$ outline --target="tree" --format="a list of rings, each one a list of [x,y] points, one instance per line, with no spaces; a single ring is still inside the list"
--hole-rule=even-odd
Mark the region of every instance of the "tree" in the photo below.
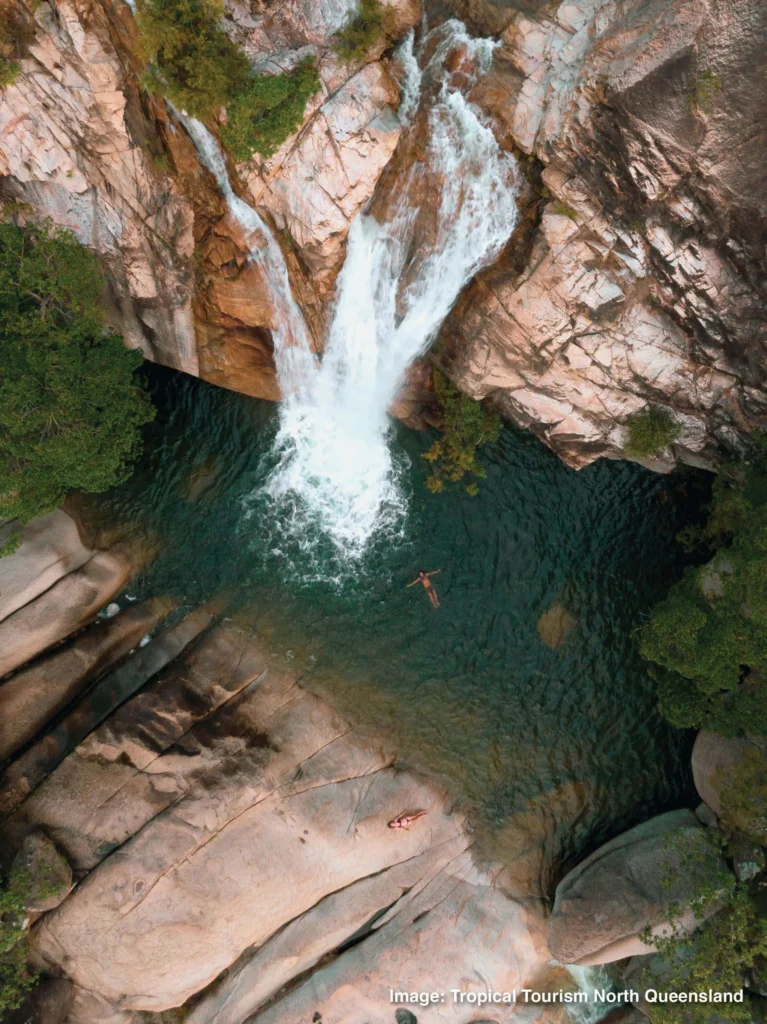
[[[143,360],[140,351],[126,349],[117,333],[105,329],[99,303],[103,283],[97,257],[79,244],[71,232],[52,228],[48,223],[23,228],[4,222],[0,226],[0,517],[26,520],[54,509],[70,489],[101,493],[126,478],[140,446],[140,427],[155,415],[148,397],[132,376]]]
[[[745,732],[767,733],[767,688],[762,681],[767,674],[767,461],[761,436],[755,435],[747,461],[721,468],[716,481],[706,526],[683,531],[686,543],[717,553],[709,564],[688,568],[683,579],[672,587],[666,599],[653,608],[648,622],[637,631],[640,652],[651,663],[658,685],[659,711],[677,727],[705,727],[729,736]]]
[[[218,108],[225,106],[247,85],[250,74],[248,60],[220,27],[223,10],[222,0],[138,0],[137,17],[141,53],[148,64],[145,79],[147,87],[164,95],[176,105],[195,117],[204,119]]]

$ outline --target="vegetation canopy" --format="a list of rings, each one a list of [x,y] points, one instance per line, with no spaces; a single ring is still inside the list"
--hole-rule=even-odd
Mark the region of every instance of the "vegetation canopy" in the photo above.
[[[478,492],[477,480],[485,478],[486,472],[477,460],[477,449],[487,443],[497,441],[502,425],[501,418],[464,394],[440,372],[434,370],[434,385],[444,418],[444,433],[422,456],[432,464],[432,472],[425,482],[428,489],[435,493],[441,492],[446,482],[460,483],[468,473],[475,478],[465,487],[468,494],[475,496]]]
[[[644,972],[644,985],[666,992],[738,992],[743,988],[744,976],[762,963],[767,951],[767,923],[758,906],[758,883],[754,891],[746,884],[738,882],[725,865],[725,838],[715,830],[702,830],[699,836],[670,839],[669,847],[677,864],[663,878],[664,889],[672,891],[681,877],[694,880],[695,890],[685,902],[671,902],[669,918],[671,927],[666,935],[653,935],[649,927],[642,935],[643,940],[656,948],[658,954]],[[658,1003],[653,1005],[653,1024],[704,1024],[725,1019],[733,1023],[752,1021],[751,1007],[747,999],[742,1003],[713,1004],[701,1003]],[[698,923],[695,931],[689,934],[680,924],[682,914],[689,909]]]
[[[767,462],[763,437],[755,434],[747,461],[721,468],[716,481],[705,527],[685,530],[682,540],[715,555],[709,564],[689,568],[681,581],[671,588],[667,598],[653,608],[649,621],[637,632],[641,654],[654,665],[653,673],[658,681],[659,711],[677,727],[705,727],[726,735],[767,732],[767,689],[762,682],[767,671]]]
[[[248,85],[227,107],[227,122],[221,129],[221,139],[237,161],[245,161],[257,152],[265,159],[271,156],[279,147],[302,123],[307,101],[321,86],[314,58],[306,58],[292,71],[277,75],[253,77]]]
[[[248,60],[220,27],[223,10],[223,0],[137,0],[137,16],[141,54],[148,65],[144,81],[148,88],[164,95],[173,103],[195,117],[205,119],[216,109],[227,105],[246,84],[250,76]]]
[[[10,223],[0,224],[0,517],[28,519],[54,509],[70,489],[101,493],[127,477],[140,445],[140,427],[155,415],[145,391],[133,381],[133,373],[143,360],[140,351],[126,349],[118,335],[104,329],[99,300],[103,284],[97,257],[79,244],[70,232],[53,229],[47,224],[22,229]]]
[[[372,48],[384,40],[388,42],[395,32],[395,13],[391,7],[382,3],[378,0],[360,0],[357,9],[348,19],[343,28],[336,33],[334,49],[343,60],[351,62],[362,60]]]

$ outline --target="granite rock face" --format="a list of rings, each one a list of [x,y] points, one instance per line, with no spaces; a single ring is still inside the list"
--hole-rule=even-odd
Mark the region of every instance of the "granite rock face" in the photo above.
[[[602,455],[623,455],[628,417],[649,405],[669,409],[680,429],[676,443],[647,462],[660,470],[679,460],[708,466],[722,449],[737,450],[744,433],[765,421],[765,241],[767,222],[763,126],[767,120],[766,70],[759,50],[767,28],[767,9],[758,1],[656,0],[641,4],[612,0],[569,0],[558,5],[455,0],[454,6],[480,30],[501,33],[494,78],[476,90],[475,99],[521,151],[543,165],[540,217],[523,240],[471,286],[443,331],[448,370],[462,388],[476,397],[490,396],[507,415],[533,430],[571,465],[582,466]]]
[[[653,952],[654,947],[639,937],[648,927],[655,935],[667,929],[672,906],[677,903],[684,906],[694,894],[695,881],[684,867],[685,858],[694,852],[702,871],[707,858],[715,869],[718,861],[706,842],[705,830],[691,811],[681,810],[659,815],[608,842],[580,864],[559,883],[548,927],[549,945],[552,955],[561,962],[586,966],[608,963],[629,957]],[[692,911],[683,911],[677,925],[692,931],[698,922]]]
[[[191,141],[161,100],[141,90],[135,23],[130,7],[121,0],[62,0],[38,5],[25,0],[20,4],[29,41],[16,82],[0,92],[0,196],[74,231],[80,240],[102,254],[107,273],[109,317],[129,347],[140,347],[148,358],[248,394],[274,400],[280,397],[272,356],[273,311],[269,283],[252,260],[240,228],[234,223],[210,174],[201,167]],[[254,18],[247,4],[230,4],[228,25],[262,73],[285,71],[307,56],[317,57],[322,86],[307,106],[303,125],[268,162],[255,159],[239,167],[235,185],[275,229],[288,261],[293,289],[319,345],[326,297],[343,260],[346,233],[351,220],[371,196],[380,173],[399,140],[399,88],[379,48],[356,65],[343,64],[332,52],[332,36],[356,6],[343,0],[326,3],[285,2]],[[400,0],[395,6],[399,36],[418,22],[422,11],[417,0]]]

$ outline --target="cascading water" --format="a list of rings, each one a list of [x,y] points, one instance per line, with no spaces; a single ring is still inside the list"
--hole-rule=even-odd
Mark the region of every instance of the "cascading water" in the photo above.
[[[278,375],[283,388],[311,389],[317,366],[316,358],[311,349],[303,316],[292,295],[287,266],[280,247],[267,226],[254,209],[237,196],[231,185],[222,151],[216,140],[203,124],[168,103],[177,118],[181,121],[195,145],[201,160],[215,178],[233,216],[248,236],[251,247],[250,258],[260,264],[268,281],[274,311],[272,331]]]
[[[495,44],[490,40],[472,39],[459,21],[451,20],[427,35],[420,48],[423,70],[418,66],[410,39],[403,48],[405,134],[418,129],[411,122],[426,124],[428,161],[408,165],[389,186],[389,210],[383,223],[370,213],[360,214],[350,228],[346,261],[338,281],[338,297],[322,363],[306,385],[290,378],[290,367],[279,357],[280,380],[284,391],[277,444],[279,463],[267,486],[268,493],[283,506],[287,527],[306,550],[316,537],[329,537],[344,560],[360,557],[375,533],[390,531],[402,521],[407,503],[388,441],[390,422],[388,412],[408,367],[429,345],[466,282],[501,250],[516,224],[516,162],[501,149],[479,111],[464,95],[491,64]],[[423,195],[440,195],[428,233],[429,241],[414,249]]]

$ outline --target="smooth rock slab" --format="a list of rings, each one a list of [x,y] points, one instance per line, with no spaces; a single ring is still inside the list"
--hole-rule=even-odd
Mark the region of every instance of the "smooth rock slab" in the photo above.
[[[629,956],[653,952],[654,947],[643,942],[638,936],[647,928],[656,931],[665,927],[673,902],[686,903],[695,892],[696,879],[687,868],[680,868],[681,856],[707,832],[690,810],[679,810],[660,815],[619,836],[601,847],[566,876],[558,886],[548,931],[550,952],[560,962],[587,966],[612,962]],[[691,930],[696,924],[693,914],[685,914],[680,923]],[[716,867],[716,859],[712,856],[709,866]]]
[[[168,609],[168,602],[154,600],[141,605],[130,607],[122,614],[109,621],[96,624],[72,643],[16,674],[0,685],[0,761],[10,756],[29,740],[90,681],[107,671],[139,644],[142,637],[154,629]]]
[[[52,587],[33,601],[26,604],[0,623],[0,677],[14,670],[85,625],[112,596],[124,586],[132,570],[132,565],[126,556],[112,552],[97,552],[80,569],[65,576]]]

